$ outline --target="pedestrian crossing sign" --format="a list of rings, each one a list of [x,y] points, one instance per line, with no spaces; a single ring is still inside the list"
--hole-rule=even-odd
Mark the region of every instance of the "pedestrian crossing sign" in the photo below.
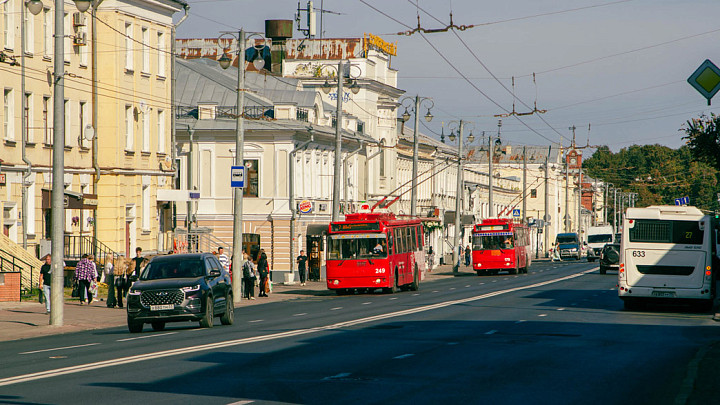
[[[513,215],[513,217],[520,217],[521,213],[520,215],[520,209],[513,209],[512,213]]]

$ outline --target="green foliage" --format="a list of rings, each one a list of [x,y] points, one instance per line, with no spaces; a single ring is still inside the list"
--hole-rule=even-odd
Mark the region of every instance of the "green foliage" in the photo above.
[[[657,145],[634,145],[614,153],[606,146],[601,147],[588,159],[584,161],[583,166],[586,173],[591,177],[611,183],[624,192],[633,192],[638,194],[637,206],[646,206],[656,204],[666,204],[673,205],[675,198],[689,196],[691,205],[709,210],[717,208],[716,195],[718,187],[719,172],[717,168],[697,156],[690,145],[675,149],[655,144]]]
[[[691,153],[696,159],[704,162],[712,166],[720,171],[720,116],[711,113],[709,117],[704,114],[687,122],[680,131],[685,132],[683,139],[687,139],[687,144]]]

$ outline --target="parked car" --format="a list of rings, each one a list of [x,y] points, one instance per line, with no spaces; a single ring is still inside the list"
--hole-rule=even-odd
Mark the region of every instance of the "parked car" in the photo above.
[[[214,255],[207,253],[155,256],[145,268],[137,281],[129,289],[127,301],[127,323],[129,331],[133,333],[141,332],[145,323],[150,323],[155,331],[164,330],[166,322],[198,321],[201,327],[209,328],[213,326],[214,318],[220,316],[222,325],[231,325],[234,321],[234,309],[230,276]]]
[[[600,254],[600,274],[606,274],[607,270],[610,269],[616,270],[619,268],[620,252],[620,244],[614,243],[610,244],[606,244],[603,248]]]

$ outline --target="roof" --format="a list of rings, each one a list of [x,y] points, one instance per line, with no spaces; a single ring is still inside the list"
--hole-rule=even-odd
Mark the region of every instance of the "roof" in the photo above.
[[[525,147],[527,159],[527,163],[534,164],[538,164],[545,163],[546,158],[551,162],[559,162],[560,154],[560,145],[554,144],[550,146],[526,145],[502,145],[502,149],[507,152],[509,149],[509,153],[501,153],[497,154],[494,163],[508,164],[513,163],[521,163],[523,160],[523,147]],[[475,146],[476,151],[470,159],[470,163],[487,164],[487,144]],[[484,143],[488,142],[486,138]]]
[[[443,143],[419,131],[418,132],[418,142],[423,145],[427,145],[447,152],[457,154],[457,147]],[[400,139],[412,143],[414,139],[414,128],[409,127],[403,124],[401,133],[399,135]]]

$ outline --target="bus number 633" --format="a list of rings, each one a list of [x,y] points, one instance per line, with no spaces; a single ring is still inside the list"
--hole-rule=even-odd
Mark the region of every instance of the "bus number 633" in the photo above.
[[[635,257],[645,257],[645,251],[632,251],[632,256]]]

